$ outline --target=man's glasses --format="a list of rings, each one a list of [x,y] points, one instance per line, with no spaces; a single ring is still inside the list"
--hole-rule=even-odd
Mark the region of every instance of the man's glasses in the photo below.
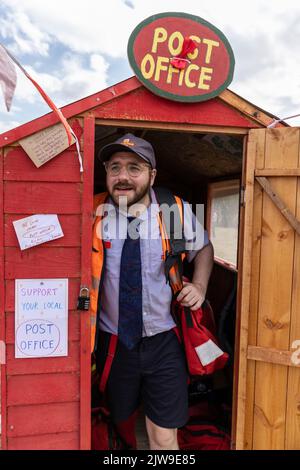
[[[124,166],[118,163],[116,163],[104,162],[104,166],[108,175],[113,176],[118,176],[121,172],[123,168],[125,168],[128,175],[131,177],[135,178],[139,176],[144,172],[146,168],[151,169],[151,166],[145,163],[138,164],[132,163],[125,165]]]

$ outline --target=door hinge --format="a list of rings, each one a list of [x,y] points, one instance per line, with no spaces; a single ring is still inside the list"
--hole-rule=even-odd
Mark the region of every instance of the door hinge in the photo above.
[[[241,207],[245,207],[245,188],[246,190],[245,186],[241,186],[240,191],[240,205]]]

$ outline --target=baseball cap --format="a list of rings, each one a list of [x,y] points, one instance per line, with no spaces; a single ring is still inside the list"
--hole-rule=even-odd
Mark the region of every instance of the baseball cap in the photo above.
[[[98,155],[99,159],[104,162],[110,158],[113,153],[123,151],[131,152],[136,154],[149,163],[154,169],[156,166],[156,162],[154,150],[152,146],[149,142],[130,133],[124,134],[124,136],[109,144],[108,144],[101,149]]]

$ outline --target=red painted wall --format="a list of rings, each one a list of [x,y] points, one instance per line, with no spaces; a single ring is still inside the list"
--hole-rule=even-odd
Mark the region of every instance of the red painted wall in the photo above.
[[[3,438],[3,447],[9,449],[80,449],[80,325],[81,319],[76,307],[82,271],[81,257],[82,205],[82,176],[79,171],[78,158],[74,146],[53,159],[41,168],[37,169],[20,146],[4,148],[3,169],[3,183],[4,195],[3,204],[4,274],[5,294],[4,299],[6,354],[6,377],[2,377],[6,383],[2,384],[5,395],[2,411],[4,421]],[[15,359],[14,354],[14,300],[14,287],[16,278],[69,278],[69,294],[68,357],[62,357],[30,359]],[[58,215],[64,234],[63,238],[21,251],[11,222],[35,213],[54,213]]]
[[[227,105],[217,98],[201,103],[180,103],[172,101],[157,96],[142,87],[125,95],[120,99],[112,100],[94,109],[93,114],[96,118],[109,119],[122,119],[127,120],[150,121],[166,123],[194,124],[203,125],[251,128],[260,127],[247,118],[235,109]]]

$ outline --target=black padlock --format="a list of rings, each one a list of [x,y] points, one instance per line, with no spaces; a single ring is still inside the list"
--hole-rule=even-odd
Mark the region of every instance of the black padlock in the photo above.
[[[81,310],[85,311],[89,310],[90,305],[90,301],[89,290],[87,287],[82,287],[80,290],[80,292],[77,303],[77,310]],[[85,291],[85,295],[84,293]]]

